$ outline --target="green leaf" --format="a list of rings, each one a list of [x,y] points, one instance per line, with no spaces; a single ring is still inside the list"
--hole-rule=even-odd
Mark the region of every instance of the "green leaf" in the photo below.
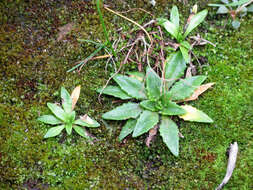
[[[103,120],[104,119],[113,120],[125,120],[130,118],[134,118],[138,117],[142,110],[139,105],[140,104],[132,103],[126,103],[121,106],[119,106],[112,110],[102,115]]]
[[[237,20],[233,20],[232,23],[233,28],[238,29],[240,26],[240,22]]]
[[[173,155],[178,156],[179,152],[179,133],[178,126],[172,120],[167,117],[164,117],[163,115],[159,131],[161,136],[162,136],[163,141],[167,146],[172,153]]]
[[[135,78],[142,82],[144,80],[145,74],[142,72],[132,71],[134,72],[128,72],[126,73],[130,76],[129,77]]]
[[[252,4],[248,6],[247,9],[248,12],[253,12],[253,4]]]
[[[65,126],[66,131],[68,135],[71,135],[72,131],[72,123],[67,123]]]
[[[229,12],[230,11],[226,8],[227,7],[223,5],[219,7],[216,13],[219,14],[225,14]]]
[[[44,116],[40,116],[37,120],[44,123],[53,125],[62,123],[63,122],[52,115],[42,115]]]
[[[163,115],[181,115],[186,113],[186,111],[180,106],[173,102],[168,102],[166,106],[167,107],[164,107],[160,113]]]
[[[145,109],[152,111],[157,111],[156,106],[155,108],[156,103],[153,101],[149,100],[145,100],[141,102],[140,101],[140,106]]]
[[[146,99],[146,94],[144,84],[142,83],[138,80],[134,78],[129,77],[117,74],[113,79],[117,82],[117,83],[123,91],[124,91],[129,95],[137,99]]]
[[[191,50],[191,46],[188,41],[184,41],[180,43],[180,45],[189,50]]]
[[[185,61],[185,62],[189,63],[190,62],[189,51],[189,50],[182,46],[179,47]]]
[[[47,104],[48,108],[54,113],[56,117],[63,121],[67,120],[68,119],[67,115],[68,116],[61,107],[57,106],[56,104],[48,103]]]
[[[82,129],[84,128],[77,126],[75,126],[73,127],[76,132],[81,136],[87,139],[91,139],[90,138],[87,134],[85,130],[86,129]]]
[[[186,114],[178,116],[181,118],[187,121],[203,122],[206,123],[212,123],[213,121],[210,117],[203,112],[193,107],[188,105],[183,105],[185,106],[181,106],[186,112]]]
[[[158,24],[159,24],[164,27],[166,31],[172,35],[173,37],[177,39],[178,37],[179,30],[178,32],[176,25],[171,22],[170,21],[166,19],[160,18],[161,19],[156,19],[158,20]]]
[[[91,120],[90,116],[88,120],[79,119],[74,122],[74,124],[83,126],[91,128],[95,128],[100,126],[100,125],[96,120],[92,119]]]
[[[177,6],[173,6],[170,14],[170,18],[171,22],[175,25],[178,31],[179,31],[179,14]]]
[[[186,38],[188,34],[202,22],[204,21],[205,17],[206,17],[208,12],[207,10],[204,10],[200,12],[193,16],[184,34],[184,38]]]
[[[132,133],[136,125],[137,121],[138,120],[133,119],[129,119],[123,127],[118,138],[119,140],[120,141],[121,141],[127,136]]]
[[[244,4],[250,1],[251,0],[238,0],[240,1],[236,1],[232,3],[226,4],[226,6],[231,6],[231,7],[235,6],[239,6]]]
[[[186,68],[186,64],[184,59],[180,51],[178,51],[176,52],[171,54],[169,58],[166,59],[165,66],[165,78],[170,81],[167,81],[166,84],[168,90],[176,80],[180,78],[180,77],[184,75],[184,72]]]
[[[147,77],[146,81],[147,87],[146,86],[147,90],[149,99],[154,100],[156,100],[160,98],[160,94],[161,84],[162,84],[161,82],[161,78],[156,74],[154,70],[149,67],[147,67],[146,73]]]
[[[140,116],[135,127],[134,131],[132,136],[135,137],[139,136],[147,132],[151,129],[157,124],[159,120],[159,116],[158,113],[145,110]]]
[[[206,78],[206,76],[192,76],[194,77],[190,77],[183,79],[182,79],[176,83],[175,84],[168,93],[168,97],[169,96],[171,100],[183,100],[189,97],[193,94],[194,90],[198,88],[197,87],[201,85]]]
[[[110,95],[124,100],[129,99],[133,98],[132,97],[128,95],[122,90],[117,86],[109,86],[111,85],[107,86],[102,92],[102,88],[101,88],[96,91],[100,93],[101,91],[102,93],[103,94]]]
[[[63,129],[64,129],[65,125],[61,125],[59,126],[50,128],[47,132],[44,137],[45,138],[53,137],[59,135]]]
[[[64,109],[66,113],[68,113],[72,111],[72,100],[70,95],[64,87],[61,87],[61,96],[63,109]]]

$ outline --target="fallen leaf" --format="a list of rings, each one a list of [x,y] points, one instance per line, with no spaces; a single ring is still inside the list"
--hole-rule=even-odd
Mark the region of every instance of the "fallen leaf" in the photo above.
[[[158,125],[155,126],[155,127],[150,130],[149,131],[149,135],[146,140],[146,143],[147,147],[150,147],[150,144],[152,140],[153,140],[157,133],[158,127]]]
[[[73,110],[79,98],[80,92],[81,85],[80,87],[80,85],[78,86],[73,90],[71,95],[72,103],[72,110]]]
[[[58,28],[59,30],[57,41],[60,41],[73,29],[74,23],[69,23],[63,26]]]
[[[198,96],[205,92],[205,91],[215,84],[216,83],[209,83],[202,85],[197,88],[192,95],[192,96],[182,101],[182,102],[195,100],[198,99]]]

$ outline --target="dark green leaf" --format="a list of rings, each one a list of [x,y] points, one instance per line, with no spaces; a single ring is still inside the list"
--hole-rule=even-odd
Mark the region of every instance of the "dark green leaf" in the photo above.
[[[69,93],[67,91],[64,87],[61,87],[61,96],[63,109],[64,109],[66,113],[68,113],[72,111],[72,100]]]
[[[63,122],[52,115],[42,115],[44,116],[40,116],[38,119],[38,121],[44,122],[44,123],[53,125],[62,123]]]
[[[165,78],[170,81],[167,81],[166,83],[167,89],[169,89],[175,81],[184,75],[184,71],[186,68],[186,64],[184,59],[180,51],[178,51],[176,52],[171,54],[169,58],[166,59],[165,68]]]
[[[194,77],[189,77],[185,79],[182,79],[176,83],[175,84],[168,93],[168,97],[169,96],[171,100],[183,100],[189,97],[193,94],[194,90],[198,88],[197,87],[201,85],[202,83],[206,78],[206,76],[192,76]]]
[[[53,137],[59,135],[63,129],[64,129],[65,125],[60,125],[62,126],[53,127],[48,130],[44,137],[45,138]]]
[[[139,106],[139,104],[133,103],[126,103],[102,115],[103,120],[104,119],[113,120],[125,120],[130,118],[134,118],[138,117],[142,110]]]
[[[132,133],[136,125],[137,121],[134,119],[129,119],[123,127],[118,138],[119,140],[120,141],[121,141],[127,136]]]
[[[205,17],[206,17],[208,12],[207,10],[204,10],[200,12],[193,16],[184,34],[184,38],[186,38],[188,34],[202,22],[204,21]]]
[[[178,156],[179,152],[179,131],[177,126],[172,120],[167,117],[164,117],[163,115],[162,119],[159,131],[160,131],[160,135],[162,136],[163,141],[167,146],[169,148],[173,155]]]
[[[146,99],[146,94],[144,84],[142,83],[138,80],[134,78],[129,77],[117,74],[113,79],[117,82],[117,83],[123,91],[124,91],[129,95],[137,99]]]
[[[185,62],[189,63],[190,62],[189,51],[189,50],[182,46],[179,47],[185,61]]]
[[[90,138],[87,134],[85,130],[86,129],[82,129],[84,128],[77,126],[75,126],[73,127],[76,132],[81,136],[87,139],[91,139]]]
[[[145,100],[141,102],[140,105],[142,108],[152,111],[157,111],[156,106],[155,108],[156,103],[153,101],[147,100]]]
[[[175,25],[178,31],[179,31],[179,14],[177,6],[173,6],[170,14],[170,18],[171,22]]]
[[[102,91],[102,95],[103,94],[105,94],[113,96],[124,100],[127,99],[131,99],[132,97],[128,95],[122,90],[117,86],[109,86],[111,85],[107,86],[103,91],[102,90],[102,88],[101,88],[96,91],[100,93]]]
[[[47,105],[51,111],[55,114],[56,117],[63,121],[64,121],[69,118],[66,116],[68,116],[61,107],[57,106],[56,104],[48,103],[47,104]]]
[[[151,129],[157,124],[159,120],[159,116],[158,113],[145,110],[140,116],[138,120],[133,133],[133,137],[136,137],[141,135],[147,132]]]
[[[156,100],[160,98],[161,83],[161,78],[156,74],[154,70],[149,67],[147,67],[146,75],[147,75],[146,83],[147,85],[147,91],[149,99],[154,100]]]
[[[160,113],[163,115],[181,115],[186,113],[186,111],[180,106],[173,102],[167,102],[166,107],[164,107]]]
[[[160,18],[161,19],[156,19],[158,20],[158,24],[159,24],[164,27],[166,31],[172,35],[173,37],[177,39],[178,37],[179,30],[178,32],[176,25],[171,22],[170,21],[166,19]]]
[[[67,123],[65,126],[67,134],[70,135],[72,132],[72,124],[71,123]]]

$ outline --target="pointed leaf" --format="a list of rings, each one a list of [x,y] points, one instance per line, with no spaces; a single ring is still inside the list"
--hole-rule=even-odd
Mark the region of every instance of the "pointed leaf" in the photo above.
[[[173,155],[178,156],[179,152],[179,131],[177,125],[172,120],[167,117],[164,117],[163,115],[162,119],[159,131],[160,131],[160,135],[162,136],[163,141],[167,146],[169,148]]]
[[[229,12],[230,11],[226,8],[227,7],[223,5],[219,7],[216,13],[219,14],[225,14]]]
[[[200,12],[193,16],[184,34],[184,38],[187,37],[188,34],[202,22],[204,21],[205,17],[206,17],[208,12],[207,10],[204,10]]]
[[[182,79],[176,83],[175,84],[168,93],[168,97],[169,96],[171,100],[182,100],[187,98],[191,96],[193,93],[198,87],[206,78],[206,76],[192,76],[194,77],[190,77],[183,79]]]
[[[184,110],[185,108],[186,114],[179,116],[181,118],[187,121],[203,122],[206,123],[212,123],[213,121],[210,117],[203,112],[193,107],[188,105],[183,105],[185,106],[181,106]]]
[[[139,136],[147,132],[157,124],[159,120],[159,116],[156,112],[152,112],[147,110],[145,110],[140,116],[135,127],[134,131],[132,136],[135,137]]]
[[[92,127],[96,128],[94,127],[99,127],[100,125],[97,121],[91,118],[86,114],[82,116],[80,116],[80,120],[76,120],[75,123],[75,124],[79,124],[79,125],[88,127]]]
[[[138,117],[142,110],[139,106],[139,104],[133,103],[126,103],[122,105],[117,107],[114,109],[102,115],[103,120],[104,119],[113,120],[125,120],[130,118],[134,118]]]
[[[53,137],[59,135],[63,129],[64,129],[65,125],[61,125],[59,126],[50,128],[47,132],[44,137],[45,138]]]
[[[78,86],[73,90],[71,94],[72,104],[72,110],[73,110],[79,98],[81,86],[80,85]]]
[[[133,71],[135,72],[130,72],[126,73],[130,76],[129,77],[138,79],[138,80],[142,82],[144,80],[145,74],[143,72],[139,72]]]
[[[189,51],[189,50],[182,46],[179,47],[185,61],[185,62],[189,63],[190,62]]]
[[[47,124],[49,124],[53,125],[62,123],[63,122],[52,115],[42,115],[44,116],[40,116],[37,120]]]
[[[118,74],[113,78],[123,91],[127,93],[129,95],[137,99],[146,99],[146,94],[144,84],[142,83],[138,80],[137,79]]]
[[[170,81],[167,81],[166,84],[168,90],[176,80],[180,78],[180,77],[184,75],[184,71],[186,68],[186,64],[184,59],[180,51],[178,51],[176,52],[171,54],[169,58],[166,59],[165,66],[165,78]]]
[[[141,102],[140,101],[140,106],[145,109],[152,111],[157,111],[156,106],[155,108],[156,104],[154,101],[149,100],[145,100]]]
[[[191,96],[192,97],[190,97],[186,99],[182,100],[182,101],[186,102],[184,101],[190,101],[198,99],[198,96],[205,92],[207,90],[216,83],[208,83],[203,85],[202,85],[197,88]]]
[[[67,119],[67,115],[62,108],[56,105],[57,104],[47,103],[47,105],[51,111],[55,114],[56,117],[63,121],[65,121]]]
[[[160,18],[161,19],[156,19],[158,20],[158,24],[164,27],[167,32],[170,33],[173,37],[177,39],[178,37],[179,30],[178,32],[176,25],[171,22],[170,21],[166,19]]]
[[[108,86],[102,91],[102,88],[101,88],[96,91],[100,93],[102,92],[102,94],[110,95],[124,100],[129,99],[133,98],[132,97],[128,95],[122,90],[117,86],[109,86],[111,85]]]
[[[90,138],[87,133],[86,130],[81,127],[77,126],[75,126],[73,127],[76,132],[81,136],[87,139],[91,139]]]
[[[181,115],[186,113],[186,111],[180,106],[173,102],[168,102],[166,106],[167,107],[164,107],[160,113],[163,115]]]
[[[62,105],[65,112],[67,113],[71,112],[72,108],[72,100],[69,93],[67,91],[64,87],[61,87],[61,93]]]
[[[173,6],[170,14],[170,18],[171,22],[175,25],[178,31],[179,31],[179,14],[177,6]]]
[[[238,29],[240,26],[240,22],[237,20],[233,20],[232,23],[233,28]]]
[[[71,135],[72,131],[72,124],[71,123],[67,123],[65,126],[66,131],[68,135]]]
[[[193,49],[192,48],[190,44],[188,43],[190,42],[184,41],[180,43],[180,45],[189,50]]]
[[[133,119],[129,119],[123,127],[118,138],[119,140],[120,141],[121,141],[127,136],[132,133],[136,125],[137,121],[138,120]]]
[[[146,83],[147,85],[147,91],[149,99],[154,100],[159,99],[160,97],[161,82],[161,78],[156,74],[154,70],[149,67],[147,67],[146,75],[147,75]]]

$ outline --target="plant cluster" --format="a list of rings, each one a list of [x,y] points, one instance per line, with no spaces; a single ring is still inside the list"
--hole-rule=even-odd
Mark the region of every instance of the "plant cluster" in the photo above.
[[[123,139],[127,136],[132,133],[132,137],[137,137],[149,131],[156,126],[160,126],[159,130],[164,142],[170,150],[177,157],[179,153],[179,132],[178,127],[174,121],[172,120],[175,115],[187,121],[203,122],[208,123],[214,122],[205,113],[189,105],[182,105],[177,103],[189,99],[205,80],[207,76],[198,76],[188,77],[184,79],[177,80],[183,76],[186,68],[186,64],[181,52],[175,52],[167,59],[164,78],[162,78],[154,72],[153,68],[147,67],[146,74],[138,72],[131,73],[127,76],[119,74],[113,77],[114,80],[117,84],[117,86],[108,86],[104,89],[99,89],[98,92],[119,98],[123,100],[129,100],[129,102],[117,107],[114,109],[102,115],[102,119],[113,120],[127,120],[126,124],[123,127],[119,136],[119,140]]]

